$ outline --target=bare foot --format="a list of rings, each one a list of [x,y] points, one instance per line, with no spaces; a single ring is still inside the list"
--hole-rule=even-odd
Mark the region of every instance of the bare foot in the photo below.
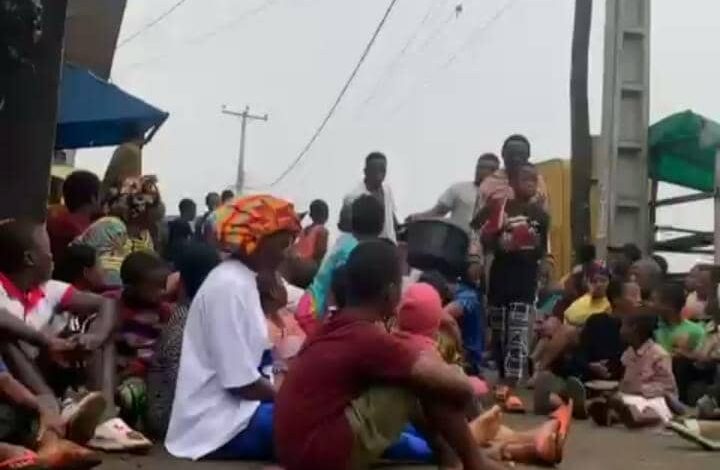
[[[470,430],[476,443],[481,446],[485,446],[496,437],[501,427],[502,415],[502,409],[496,405],[469,423]]]

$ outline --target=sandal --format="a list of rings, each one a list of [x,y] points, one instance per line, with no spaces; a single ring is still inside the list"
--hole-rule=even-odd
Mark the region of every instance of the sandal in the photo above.
[[[152,446],[152,442],[143,435],[129,427],[121,418],[114,418],[102,424],[96,429],[94,437],[87,444],[90,448],[107,452],[141,452],[149,450]]]
[[[29,450],[26,450],[19,455],[12,457],[0,462],[0,470],[44,470],[48,468],[42,464],[37,454]]]
[[[682,438],[699,446],[708,451],[720,451],[720,441],[711,440],[706,438],[701,435],[697,420],[689,419],[685,419],[680,422],[676,421],[671,421],[666,424],[666,428],[678,434]]]

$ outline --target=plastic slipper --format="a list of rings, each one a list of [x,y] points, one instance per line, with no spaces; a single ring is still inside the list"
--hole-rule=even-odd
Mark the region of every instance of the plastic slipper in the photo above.
[[[551,414],[551,417],[559,422],[558,435],[560,441],[560,445],[563,447],[568,434],[572,419],[573,402],[571,400],[557,409]]]
[[[682,438],[688,441],[696,444],[708,451],[720,451],[720,442],[705,438],[701,435],[697,420],[686,419],[681,422],[671,421],[666,424],[666,427],[676,433]]]
[[[543,463],[550,465],[555,465],[561,462],[563,458],[563,448],[564,442],[560,434],[561,423],[557,420],[553,420],[543,425],[535,438],[535,449],[537,453],[536,458]]]
[[[504,410],[509,413],[526,413],[526,408],[522,400],[518,396],[514,395],[509,395],[504,403]]]
[[[598,392],[611,392],[616,391],[619,387],[619,381],[603,380],[593,380],[585,383],[585,387],[590,390]]]
[[[65,419],[67,424],[67,439],[80,444],[85,444],[92,438],[106,408],[106,401],[100,392],[91,392],[79,401],[71,404],[63,410],[62,415]]]
[[[587,395],[585,388],[582,381],[575,377],[569,377],[566,381],[566,392],[569,398],[573,403],[573,416],[574,418],[583,420],[588,418],[587,409],[586,407]]]
[[[12,457],[0,462],[0,470],[44,470],[48,468],[41,463],[37,454],[29,450],[26,450],[19,455]]]
[[[124,421],[119,418],[114,418],[102,424],[96,429],[94,437],[87,444],[89,448],[110,452],[120,452],[124,451],[131,452],[140,452],[149,450],[152,446],[152,442],[143,435],[129,427]]]
[[[42,442],[38,451],[38,455],[39,459],[47,464],[48,468],[55,470],[71,469],[75,470],[90,469],[103,463],[101,457],[95,452],[65,439],[59,439],[55,438]]]

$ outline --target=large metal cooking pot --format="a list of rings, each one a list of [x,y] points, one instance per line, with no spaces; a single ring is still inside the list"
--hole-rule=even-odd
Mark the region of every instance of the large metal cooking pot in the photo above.
[[[424,271],[431,270],[438,270],[449,276],[459,276],[465,268],[469,244],[469,237],[465,230],[449,222],[435,219],[436,220],[421,220],[408,223],[406,236],[408,253],[407,257],[409,266]]]

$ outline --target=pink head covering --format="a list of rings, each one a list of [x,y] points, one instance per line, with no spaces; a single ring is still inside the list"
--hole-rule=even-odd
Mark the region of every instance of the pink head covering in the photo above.
[[[443,314],[443,309],[441,299],[438,293],[431,285],[424,283],[417,283],[410,286],[404,294],[401,302],[397,317],[397,325],[400,330],[407,333],[423,336],[434,340],[438,332]]]

